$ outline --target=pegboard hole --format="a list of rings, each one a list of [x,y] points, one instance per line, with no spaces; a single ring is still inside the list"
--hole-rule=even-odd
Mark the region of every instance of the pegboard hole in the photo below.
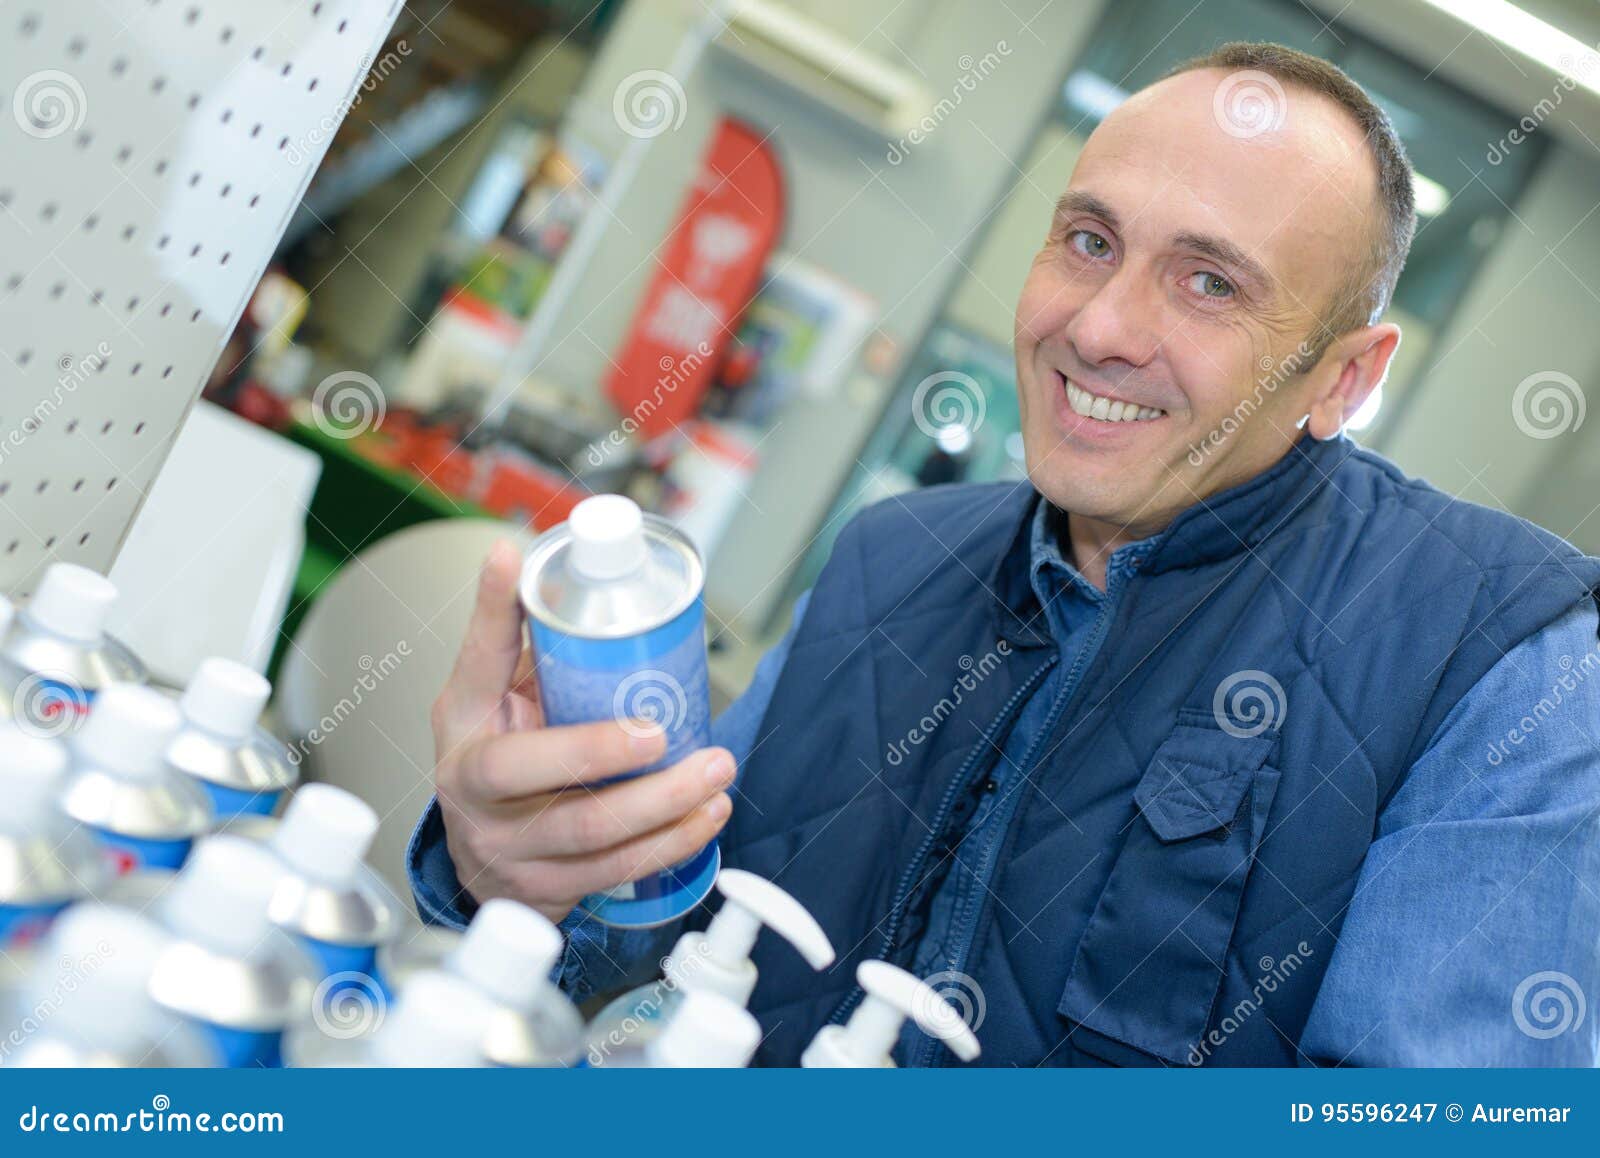
[[[78,539],[78,545],[81,547],[86,545],[90,538],[90,532],[83,532]]]

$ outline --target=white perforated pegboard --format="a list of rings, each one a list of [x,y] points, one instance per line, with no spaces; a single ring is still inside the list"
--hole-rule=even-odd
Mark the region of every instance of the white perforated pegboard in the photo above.
[[[0,590],[26,592],[43,563],[62,558],[107,570],[158,469],[399,9],[400,0],[12,0],[0,7],[0,383]]]

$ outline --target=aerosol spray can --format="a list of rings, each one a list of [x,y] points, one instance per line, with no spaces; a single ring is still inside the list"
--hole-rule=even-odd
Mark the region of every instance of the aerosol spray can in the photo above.
[[[710,742],[710,714],[703,606],[704,566],[693,544],[664,521],[643,514],[631,499],[605,494],[579,502],[568,520],[538,538],[524,566],[520,589],[529,624],[544,716],[550,725],[568,725],[608,719],[646,719],[662,727],[668,741],[664,758],[637,774],[658,771]],[[623,927],[651,927],[669,922],[694,908],[711,890],[720,866],[719,848],[714,840],[696,854],[666,870],[584,899],[581,907],[603,923]]]
[[[26,734],[13,724],[0,724],[0,847],[0,952],[10,952],[39,938],[62,908],[99,890],[107,875],[104,859],[95,839],[62,812],[58,796],[69,757],[58,741]]]
[[[211,658],[202,662],[178,702],[183,721],[166,754],[169,762],[198,782],[211,797],[217,818],[224,819],[240,813],[271,815],[286,791],[299,777],[285,747],[257,723],[272,690],[268,681],[252,669],[227,659]]]
[[[35,592],[15,616],[0,641],[0,688],[11,714],[31,730],[59,736],[75,728],[89,712],[101,689],[113,683],[146,683],[145,667],[127,647],[105,634],[105,623],[117,596],[115,586],[103,576],[75,564],[55,563],[46,569]]]
[[[61,801],[67,814],[92,831],[109,854],[118,876],[144,868],[175,869],[182,865],[195,839],[211,827],[213,808],[205,790],[166,761],[165,754],[180,725],[179,713],[170,699],[153,689],[114,683],[99,693],[94,714],[66,740],[73,761],[62,789]]]

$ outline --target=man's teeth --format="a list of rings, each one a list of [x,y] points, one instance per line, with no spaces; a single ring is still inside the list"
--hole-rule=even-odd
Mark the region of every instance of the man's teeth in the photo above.
[[[1151,407],[1142,407],[1093,395],[1066,378],[1066,393],[1071,409],[1079,415],[1105,421],[1146,421],[1164,416],[1166,411]]]

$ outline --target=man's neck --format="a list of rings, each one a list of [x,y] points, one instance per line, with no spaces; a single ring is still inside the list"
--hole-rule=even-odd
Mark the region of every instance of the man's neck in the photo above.
[[[1106,586],[1106,569],[1111,556],[1117,548],[1141,537],[1127,528],[1063,511],[1066,528],[1066,553],[1081,574],[1098,589],[1104,590]]]

